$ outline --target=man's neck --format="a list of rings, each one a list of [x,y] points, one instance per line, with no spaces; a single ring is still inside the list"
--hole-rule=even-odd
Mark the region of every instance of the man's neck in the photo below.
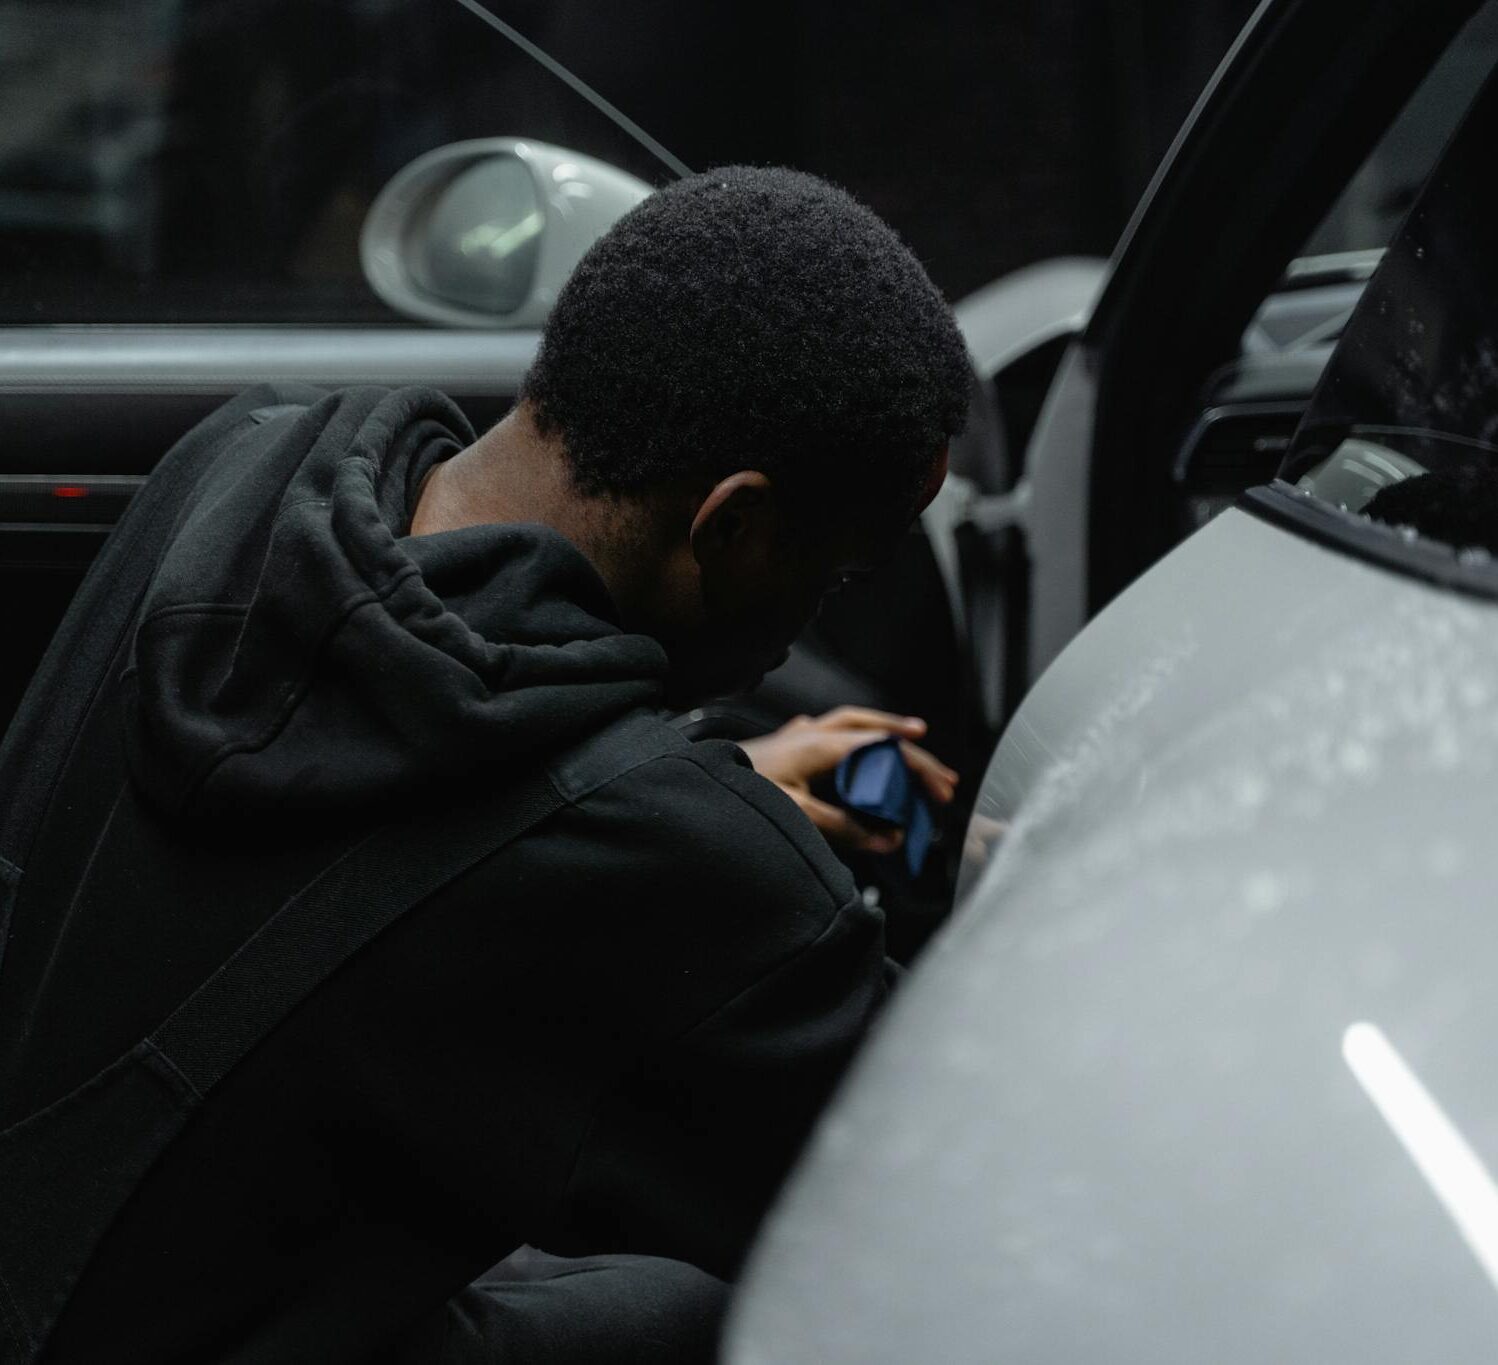
[[[569,534],[562,522],[578,519],[577,496],[571,492],[567,468],[557,443],[539,433],[525,405],[514,408],[502,421],[456,455],[434,467],[423,482],[412,517],[411,534],[422,535],[485,523],[538,522]]]
[[[642,550],[645,508],[633,509],[634,536],[621,535],[621,508],[606,497],[587,497],[575,488],[559,438],[546,436],[536,428],[530,408],[522,403],[478,440],[429,471],[419,492],[411,523],[411,535],[426,535],[475,525],[505,523],[528,523],[549,526],[571,541],[594,565],[621,611],[640,593],[639,575],[646,565]]]

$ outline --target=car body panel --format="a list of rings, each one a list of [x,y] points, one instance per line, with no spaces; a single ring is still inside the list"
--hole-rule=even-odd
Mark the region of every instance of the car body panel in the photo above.
[[[1498,1021],[1498,951],[1489,911],[1498,862],[1489,801],[1498,754],[1498,607],[1392,574],[1234,510],[1217,519],[1128,589],[1063,653],[1018,712],[991,765],[978,813],[1010,827],[953,923],[918,965],[828,1117],[757,1249],[731,1332],[730,1362],[1028,1361],[1474,1361],[1491,1359],[1498,1318],[1496,1287],[1342,1055],[1349,1028],[1372,1024],[1391,1041],[1481,1157],[1498,1160],[1498,1097],[1488,1082]]]

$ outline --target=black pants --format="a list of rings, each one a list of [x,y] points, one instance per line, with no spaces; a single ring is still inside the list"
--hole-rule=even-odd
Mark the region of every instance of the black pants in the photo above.
[[[730,1289],[722,1281],[683,1263],[649,1256],[615,1255],[565,1260],[526,1248],[496,1266],[453,1299],[415,1335],[400,1357],[402,1365],[712,1365]]]

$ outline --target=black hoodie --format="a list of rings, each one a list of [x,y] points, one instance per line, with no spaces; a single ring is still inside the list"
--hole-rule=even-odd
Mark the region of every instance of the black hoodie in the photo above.
[[[730,1275],[772,1191],[883,994],[882,930],[840,866],[794,807],[727,743],[706,741],[649,761],[575,802],[426,901],[331,978],[230,1075],[131,1199],[62,1317],[57,1360],[353,1360],[369,1358],[521,1241],[564,1254],[622,1250],[668,1255]],[[261,389],[238,398],[182,441],[112,538],[44,661],[0,755],[0,885],[13,901],[0,978],[0,1123],[15,1121],[70,1090],[147,1033],[283,901],[374,825],[473,798],[575,739],[659,702],[667,660],[654,640],[621,633],[604,583],[572,544],[543,526],[489,525],[411,539],[406,533],[416,490],[431,467],[473,438],[457,408],[433,391]]]

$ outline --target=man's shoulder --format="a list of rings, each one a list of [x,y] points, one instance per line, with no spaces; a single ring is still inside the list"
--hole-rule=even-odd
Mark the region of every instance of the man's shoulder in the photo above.
[[[626,827],[641,848],[660,847],[681,873],[709,877],[753,894],[790,893],[816,897],[827,910],[841,908],[856,894],[851,877],[801,811],[775,785],[755,772],[742,748],[725,740],[681,741],[634,764],[576,802],[587,815]]]

